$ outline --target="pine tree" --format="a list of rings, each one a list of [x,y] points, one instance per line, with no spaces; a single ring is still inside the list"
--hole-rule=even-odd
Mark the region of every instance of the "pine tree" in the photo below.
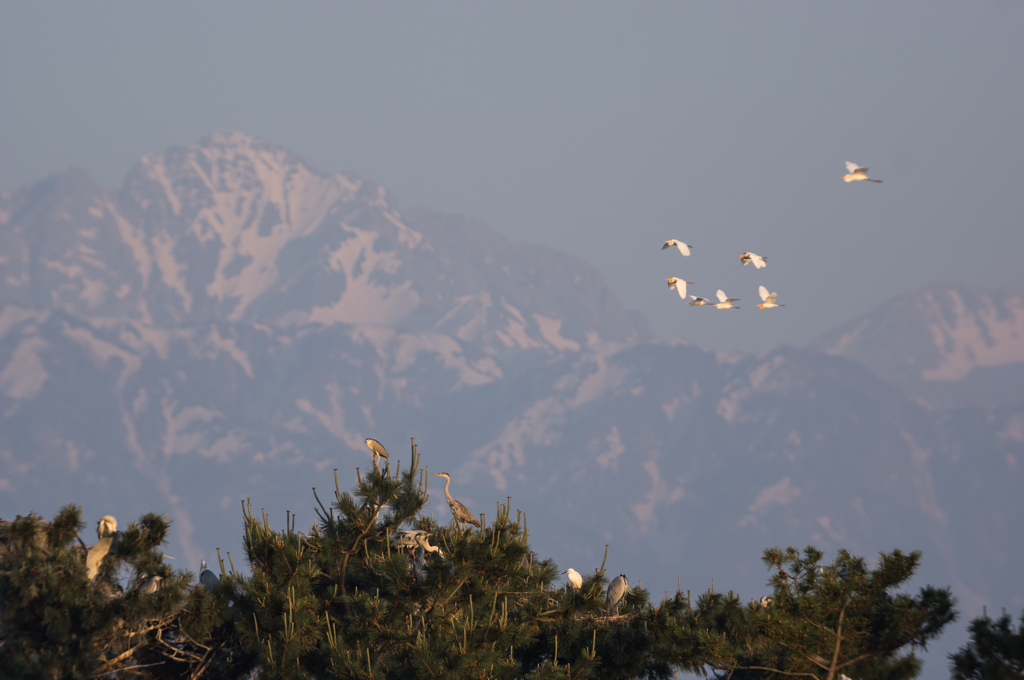
[[[308,533],[272,530],[268,518],[245,507],[245,549],[253,573],[236,577],[240,585],[238,629],[244,649],[259,656],[260,677],[289,678],[335,677],[356,678],[518,678],[527,676],[584,678],[669,677],[678,669],[695,670],[701,667],[688,601],[680,594],[655,609],[642,587],[633,588],[617,616],[607,616],[604,595],[607,580],[602,567],[586,577],[579,592],[553,588],[559,569],[549,560],[537,560],[529,550],[526,517],[517,510],[513,518],[511,500],[496,504],[495,518],[478,530],[444,526],[420,514],[427,501],[429,472],[421,467],[414,443],[411,465],[403,472],[399,461],[393,474],[389,467],[358,476],[353,492],[342,492],[335,476],[335,497],[330,509],[318,501],[318,521]],[[396,533],[410,528],[425,531],[439,550],[420,572],[408,552],[393,545]]]
[[[233,634],[229,611],[230,585],[218,594],[192,587],[192,574],[170,570],[160,549],[169,529],[169,521],[151,513],[97,544],[106,550],[92,579],[87,564],[89,550],[81,539],[81,510],[67,505],[48,523],[33,514],[0,523],[0,665],[6,678],[85,678],[129,672],[140,678],[187,677],[192,669],[217,668],[219,677],[233,677],[231,667],[245,668],[244,653],[232,656]],[[151,593],[144,587],[147,582],[155,584]],[[127,589],[119,584],[126,578]]]
[[[891,592],[911,578],[919,562],[920,553],[905,554],[898,550],[881,554],[878,566],[869,571],[864,560],[841,549],[833,565],[818,565],[824,553],[810,546],[802,554],[792,547],[784,551],[774,547],[765,551],[762,561],[775,573],[769,581],[774,595],[744,608],[735,597],[718,604],[715,642],[706,646],[709,662],[721,675],[734,678],[798,676],[826,680],[837,680],[844,674],[861,680],[914,678],[920,671],[921,663],[907,646],[924,646],[955,618],[954,601],[948,590],[925,586],[916,597]]]
[[[886,553],[874,571],[842,550],[833,566],[819,566],[821,552],[767,549],[763,560],[774,571],[772,599],[744,605],[735,593],[705,592],[694,603],[681,590],[655,606],[639,584],[628,591],[616,613],[607,612],[605,563],[584,576],[580,590],[555,587],[559,568],[531,552],[525,513],[512,511],[511,498],[497,504],[491,523],[482,515],[479,529],[440,524],[424,514],[430,477],[413,443],[411,466],[357,471],[353,491],[342,492],[335,470],[333,502],[325,506],[314,488],[318,519],[307,532],[297,532],[290,514],[283,531],[272,529],[269,517],[242,504],[247,574],[230,569],[210,591],[194,582],[191,572],[171,570],[159,549],[170,527],[164,518],[150,514],[96,545],[106,550],[102,560],[91,559],[78,534],[82,527],[79,509],[68,505],[49,524],[34,515],[0,524],[0,665],[5,677],[46,678],[124,677],[155,678],[453,678],[577,678],[582,679],[669,678],[679,671],[743,678],[782,677],[838,678],[841,672],[864,680],[914,677],[921,664],[904,647],[931,641],[954,616],[949,591],[926,587],[916,598],[891,593],[914,573],[920,554]],[[409,551],[411,530],[424,533],[412,543],[419,551]]]
[[[1024,613],[1022,613],[1019,627],[1014,629],[1010,615],[1004,612],[1001,617],[994,621],[986,615],[972,620],[969,626],[970,641],[955,653],[949,655],[951,675],[954,680],[1024,680]]]

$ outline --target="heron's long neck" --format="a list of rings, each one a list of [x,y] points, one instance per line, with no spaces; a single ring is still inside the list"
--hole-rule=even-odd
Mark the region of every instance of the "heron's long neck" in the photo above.
[[[446,477],[445,487],[444,492],[450,505],[454,500],[450,494],[449,490],[450,478]]]

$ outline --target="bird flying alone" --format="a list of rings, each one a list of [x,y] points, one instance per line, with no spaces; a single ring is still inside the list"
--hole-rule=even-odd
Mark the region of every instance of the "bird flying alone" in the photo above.
[[[855,163],[847,161],[845,163],[848,170],[848,174],[839,177],[848,183],[854,181],[869,181],[877,183],[882,183],[882,180],[871,179],[867,174],[869,168],[859,166]]]
[[[668,239],[662,247],[662,251],[674,246],[679,250],[682,255],[686,256],[690,256],[690,250],[693,246],[686,244],[681,241],[673,239]]]
[[[668,288],[671,290],[676,290],[682,299],[685,301],[687,296],[686,293],[686,288],[687,284],[693,285],[693,282],[685,281],[675,277],[670,277],[665,279],[668,283]]]
[[[759,287],[759,294],[763,301],[763,303],[757,305],[758,308],[765,309],[786,306],[775,302],[777,296],[776,292],[770,293],[763,285]]]
[[[716,294],[720,303],[712,305],[720,309],[741,309],[733,305],[733,302],[741,300],[737,298],[728,298],[723,290],[719,289]]]
[[[740,255],[740,258],[744,266],[752,262],[757,270],[758,269],[766,267],[766,263],[767,257],[759,256],[751,252],[745,252]]]

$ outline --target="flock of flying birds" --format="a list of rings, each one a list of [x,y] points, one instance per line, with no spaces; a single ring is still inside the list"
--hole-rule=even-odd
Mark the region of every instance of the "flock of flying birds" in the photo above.
[[[741,309],[732,303],[739,302],[740,298],[729,298],[723,290],[719,289],[716,294],[719,303],[712,302],[707,299],[692,295],[687,299],[687,286],[694,282],[686,281],[679,277],[670,277],[666,279],[669,290],[676,290],[682,300],[691,306],[700,306],[709,305],[721,309]],[[848,160],[845,164],[849,173],[839,177],[848,183],[854,181],[869,181],[877,183],[883,182],[867,176],[868,168],[860,166]],[[786,306],[776,302],[777,292],[769,292],[762,284],[758,289],[762,302],[756,306],[761,309],[766,309]],[[766,267],[768,258],[751,252],[744,252],[740,256],[743,265],[753,264],[757,270]],[[668,239],[662,247],[662,251],[671,247],[676,247],[683,256],[690,256],[690,250],[693,246],[676,239]]]

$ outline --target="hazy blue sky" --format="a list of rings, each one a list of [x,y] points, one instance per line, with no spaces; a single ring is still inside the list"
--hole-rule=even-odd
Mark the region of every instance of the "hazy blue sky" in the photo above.
[[[987,285],[1024,285],[1024,188],[1024,2],[713,3],[254,3],[0,3],[0,186],[10,190],[77,163],[105,187],[114,187],[141,155],[221,130],[243,130],[295,151],[323,171],[352,171],[391,189],[400,202],[479,216],[513,239],[540,242],[577,254],[600,268],[615,293],[646,314],[661,337],[684,336],[711,347],[756,350],[777,342],[799,344],[897,294],[938,278]],[[711,296],[719,286],[741,301],[742,313],[684,307],[662,280],[673,274],[697,282],[690,292]],[[883,185],[841,182],[846,159],[868,166]],[[760,282],[777,291],[787,308],[768,312],[753,309]],[[738,254],[747,249],[770,257],[766,271],[740,266]],[[670,236],[697,246],[690,259],[658,248]]]

